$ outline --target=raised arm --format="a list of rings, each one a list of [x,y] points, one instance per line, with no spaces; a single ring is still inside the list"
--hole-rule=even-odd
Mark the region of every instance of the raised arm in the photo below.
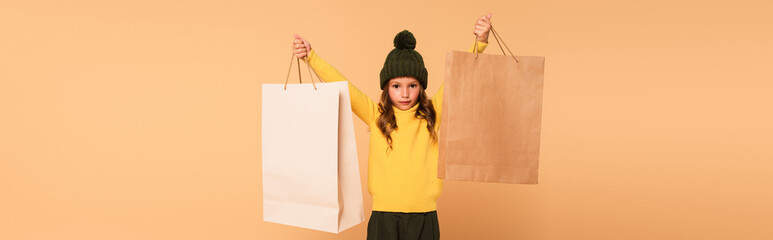
[[[307,60],[311,67],[315,72],[323,81],[328,82],[347,81],[347,79],[340,72],[327,62],[316,54],[316,53],[311,47],[310,43],[296,34],[293,45],[294,51],[297,58]],[[377,112],[377,105],[365,94],[348,81],[349,92],[352,110],[357,116],[367,124],[375,120]]]
[[[490,20],[492,15],[488,14],[477,19],[473,33],[477,36],[476,40],[478,53],[482,53],[488,45],[488,41],[487,41],[490,29],[491,29],[491,24]],[[442,110],[443,85],[442,82],[440,88],[432,98],[435,105],[436,110]],[[475,42],[469,49],[468,52],[473,52],[475,48]]]
[[[473,33],[476,37],[476,39],[479,43],[478,49],[478,53],[482,53],[487,45],[488,41],[487,41],[491,27],[491,23],[490,21],[492,14],[487,14],[487,15],[480,17],[477,21],[474,28]],[[472,46],[468,52],[473,52],[473,48]],[[482,47],[480,43],[484,43]]]

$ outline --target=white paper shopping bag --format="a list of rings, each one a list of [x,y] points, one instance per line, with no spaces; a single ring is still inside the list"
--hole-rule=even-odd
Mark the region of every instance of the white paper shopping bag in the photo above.
[[[315,84],[263,84],[262,107],[262,155],[263,177],[263,203],[264,221],[277,223],[335,233],[343,231],[364,221],[363,203],[350,100],[347,81]]]

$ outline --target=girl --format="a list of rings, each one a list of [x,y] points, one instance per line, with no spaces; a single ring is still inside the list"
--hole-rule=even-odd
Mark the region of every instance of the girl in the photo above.
[[[443,89],[442,85],[431,101],[424,92],[427,86],[428,75],[421,55],[415,51],[416,41],[412,33],[406,30],[397,34],[393,41],[395,48],[388,54],[380,74],[380,86],[383,91],[377,105],[349,81],[349,92],[353,112],[371,128],[380,130],[370,132],[368,175],[368,189],[373,199],[372,212],[368,225],[367,240],[422,240],[439,239],[439,228],[437,214],[437,202],[442,186],[442,181],[437,176],[438,145],[436,140],[442,103]],[[307,60],[315,72],[326,82],[346,81],[345,77],[313,51],[309,42],[296,34],[293,45],[296,57]],[[479,54],[486,48],[490,25],[491,13],[478,19],[473,32],[476,36]]]

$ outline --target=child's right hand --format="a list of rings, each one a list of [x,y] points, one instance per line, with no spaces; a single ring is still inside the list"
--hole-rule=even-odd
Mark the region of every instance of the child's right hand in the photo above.
[[[304,59],[308,54],[311,50],[311,46],[309,42],[304,39],[300,36],[296,34],[294,34],[293,49],[293,51],[296,57],[300,59]]]

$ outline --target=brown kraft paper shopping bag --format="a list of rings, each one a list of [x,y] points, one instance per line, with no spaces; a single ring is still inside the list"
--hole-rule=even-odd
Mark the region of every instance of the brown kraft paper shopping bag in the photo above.
[[[544,66],[544,57],[494,55],[452,51],[447,53],[445,69],[444,93],[439,131],[439,144],[438,177],[449,180],[508,183],[537,184],[537,178],[539,158]],[[492,29],[496,39],[497,35]]]

